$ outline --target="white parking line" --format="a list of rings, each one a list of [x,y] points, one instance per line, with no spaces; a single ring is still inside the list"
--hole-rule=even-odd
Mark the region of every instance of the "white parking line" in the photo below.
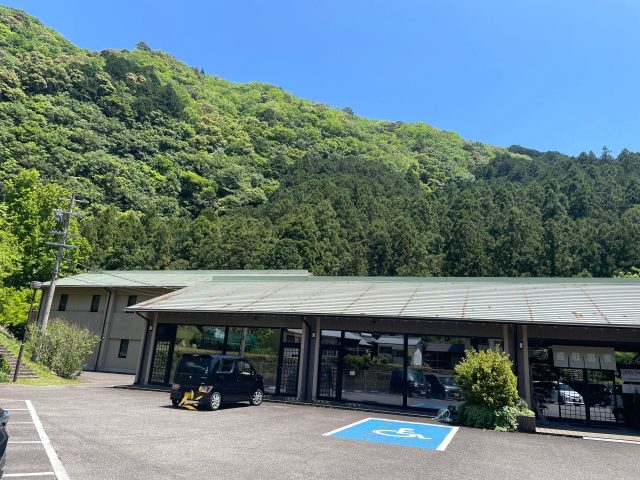
[[[593,437],[582,437],[583,439],[588,440],[600,441],[609,442],[620,443],[633,444],[640,445],[640,441],[636,441],[620,439],[605,438]]]
[[[31,415],[33,421],[47,455],[52,466],[57,479],[60,480],[70,480],[68,475],[64,467],[60,461],[46,433],[34,408],[30,400],[26,400],[26,403]]]
[[[49,476],[53,476],[56,474],[53,472],[35,472],[33,473],[20,473],[4,474],[5,479],[6,478],[15,478],[32,477]]]

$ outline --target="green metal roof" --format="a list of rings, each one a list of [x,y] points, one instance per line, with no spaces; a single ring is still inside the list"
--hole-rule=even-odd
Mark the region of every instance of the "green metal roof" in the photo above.
[[[131,311],[294,314],[299,315],[337,315],[412,318],[512,323],[612,326],[640,328],[640,279],[461,278],[311,277],[271,278],[266,276],[259,279],[225,277],[196,285],[132,306]]]
[[[306,270],[155,270],[144,270],[126,271],[119,270],[115,271],[94,271],[59,279],[56,287],[99,287],[116,288],[120,287],[151,288],[180,288],[201,283],[231,277],[238,278],[279,277],[307,276],[311,274]],[[45,289],[50,284],[46,282]]]

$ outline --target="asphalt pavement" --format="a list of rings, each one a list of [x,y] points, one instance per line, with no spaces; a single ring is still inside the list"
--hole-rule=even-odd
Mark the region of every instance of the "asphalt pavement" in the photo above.
[[[247,404],[223,408],[218,412],[193,411],[171,408],[167,393],[111,388],[114,384],[131,382],[128,376],[91,374],[87,376],[93,383],[78,386],[40,387],[4,385],[0,387],[0,401],[10,407],[10,434],[12,439],[34,442],[9,444],[6,474],[53,472],[52,459],[45,450],[26,403],[28,399],[56,456],[69,478],[76,480],[111,479],[182,479],[205,478],[243,479],[255,478],[318,479],[462,478],[471,479],[499,478],[506,479],[576,478],[588,479],[637,478],[640,467],[640,445],[605,442],[530,434],[507,433],[461,428],[452,435],[443,451],[376,443],[323,435],[372,416],[393,420],[426,423],[430,421],[399,415],[373,415],[365,412],[266,402],[258,408]],[[56,478],[55,474],[40,478]]]

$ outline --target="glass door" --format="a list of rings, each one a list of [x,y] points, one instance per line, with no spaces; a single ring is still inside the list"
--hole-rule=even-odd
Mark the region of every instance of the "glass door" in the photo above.
[[[149,379],[149,384],[162,384],[167,385],[170,381],[170,376],[173,352],[175,344],[176,332],[176,325],[159,324],[156,335]]]

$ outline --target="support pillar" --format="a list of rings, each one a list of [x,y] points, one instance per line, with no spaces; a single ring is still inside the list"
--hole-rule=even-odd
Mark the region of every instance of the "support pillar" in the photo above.
[[[503,324],[503,350],[506,354],[510,355],[511,350],[510,345],[511,345],[511,341],[509,333],[509,327],[507,324]]]
[[[321,331],[321,323],[320,318],[317,318],[315,325],[315,337],[313,357],[314,359],[313,363],[312,386],[311,390],[312,394],[311,396],[311,400],[315,400],[317,397],[318,375],[320,357]]]
[[[522,379],[524,398],[531,409],[532,405],[531,386],[530,372],[528,348],[528,325],[521,325],[522,333],[522,361],[520,362],[521,368],[518,376]]]
[[[306,374],[308,367],[308,359],[309,337],[311,333],[310,329],[303,317],[302,324],[302,330],[299,361],[297,398],[302,401],[306,395],[306,386],[308,378]]]
[[[143,375],[140,380],[140,384],[146,384],[149,382],[149,378],[151,370],[151,363],[153,358],[155,342],[156,335],[157,331],[158,317],[158,313],[155,311],[153,320],[151,323],[152,331],[148,334],[149,342],[147,346],[146,359],[145,359],[142,367]]]

